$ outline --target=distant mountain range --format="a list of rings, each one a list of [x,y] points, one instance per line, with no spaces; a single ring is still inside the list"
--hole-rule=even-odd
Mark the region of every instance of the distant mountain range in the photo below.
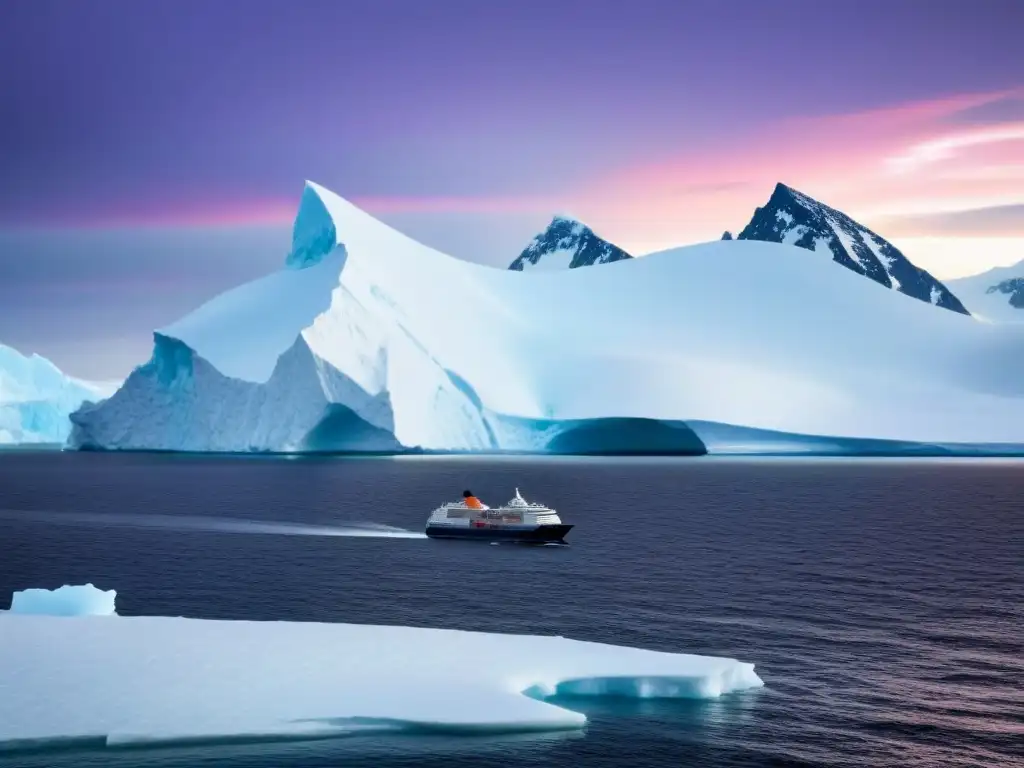
[[[839,264],[884,286],[939,307],[963,314],[970,314],[965,306],[949,288],[925,270],[916,266],[886,239],[837,210],[779,182],[766,204],[756,209],[749,223],[734,237],[731,231],[723,232],[722,240],[752,240],[789,244],[827,256]],[[596,235],[591,229],[580,222],[557,216],[545,231],[536,236],[509,268],[513,270],[536,269],[552,270],[588,266],[632,258],[629,253]],[[1024,280],[998,289],[1011,292],[1024,305]]]
[[[1024,260],[1012,266],[995,268],[977,275],[947,281],[951,289],[964,299],[972,314],[980,318],[1002,322],[1024,322]]]

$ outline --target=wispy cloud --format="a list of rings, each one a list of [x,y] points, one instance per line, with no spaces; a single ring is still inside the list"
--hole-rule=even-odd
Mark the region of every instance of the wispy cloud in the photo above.
[[[1020,235],[1024,230],[1024,203],[955,211],[902,216],[883,217],[878,225],[889,237],[910,236],[995,236],[1002,237]],[[1024,248],[1020,256],[1024,259]]]
[[[1024,93],[1010,92],[1006,94],[977,105],[972,106],[950,113],[945,120],[954,125],[960,124],[973,125],[977,124],[988,125],[1004,122],[1024,122]]]
[[[511,214],[526,213],[545,213],[556,209],[565,203],[567,197],[547,196],[539,195],[512,197],[503,196],[487,197],[428,197],[366,197],[358,196],[352,199],[353,203],[371,213],[455,213],[480,214],[507,213]]]
[[[294,219],[301,193],[301,185],[292,198],[244,201],[202,200],[122,207],[115,210],[92,210],[85,203],[74,216],[65,215],[56,220],[37,215],[3,223],[4,230],[66,229],[70,230],[161,229],[208,227],[223,228],[250,225],[289,225]],[[346,199],[375,216],[398,214],[545,214],[563,208],[569,200],[569,196],[512,197],[508,196],[355,196]]]
[[[926,166],[956,159],[963,152],[988,145],[1024,141],[1024,120],[1019,123],[948,135],[925,141],[910,147],[903,154],[889,158],[885,161],[893,171],[904,174],[922,170]]]

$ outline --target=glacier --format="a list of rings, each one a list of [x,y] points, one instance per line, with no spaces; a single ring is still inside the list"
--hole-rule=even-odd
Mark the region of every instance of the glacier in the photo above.
[[[710,699],[764,686],[752,664],[731,659],[615,646],[551,636],[514,635],[412,627],[265,621],[229,621],[166,617],[101,615],[53,616],[0,611],[0,720],[0,753],[52,747],[108,747],[276,739],[305,739],[406,731],[460,733],[576,730],[586,724],[586,716],[550,701],[559,696]],[[94,587],[75,587],[85,614],[107,595]]]
[[[798,435],[805,452],[807,438],[828,438],[848,453],[879,444],[961,447],[1024,444],[1024,328],[986,323],[904,295],[795,245],[744,239],[711,242],[603,264],[599,268],[544,271],[501,270],[459,260],[414,241],[313,182],[303,190],[289,254],[281,270],[224,293],[154,335],[154,352],[109,399],[74,412],[69,446],[82,449],[248,452],[384,452],[689,453],[748,451],[765,433]],[[729,427],[746,429],[744,447],[720,436]]]
[[[27,357],[11,347],[0,344],[0,444],[64,444],[71,431],[70,414],[86,402],[99,402],[117,389],[119,383],[92,383],[68,376],[47,359],[36,354]]]

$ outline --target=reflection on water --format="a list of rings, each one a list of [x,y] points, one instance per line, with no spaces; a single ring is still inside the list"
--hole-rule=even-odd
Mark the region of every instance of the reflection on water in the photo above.
[[[234,768],[252,766],[344,765],[354,760],[371,764],[384,759],[391,765],[409,760],[411,766],[423,761],[439,761],[442,766],[447,759],[472,757],[502,760],[502,755],[533,755],[543,763],[545,753],[556,747],[585,738],[585,730],[578,730],[519,734],[449,735],[397,731],[386,734],[354,734],[315,740],[248,740],[237,743],[224,742],[216,745],[174,746],[136,746],[112,749],[95,744],[91,749],[80,744],[57,750],[52,746],[36,752],[23,752],[5,757],[0,752],[0,767],[9,768],[49,768],[57,758],[79,768],[192,768],[198,766],[229,765]]]

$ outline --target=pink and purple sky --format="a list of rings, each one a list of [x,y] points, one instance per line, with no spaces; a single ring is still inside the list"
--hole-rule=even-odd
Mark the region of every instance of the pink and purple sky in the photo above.
[[[227,287],[275,269],[287,251],[291,219],[305,178],[316,180],[418,239],[462,258],[505,267],[555,212],[575,215],[621,246],[638,254],[739,231],[780,180],[848,213],[895,242],[911,260],[944,279],[1024,260],[1024,7],[1020,0],[630,0],[519,0],[507,3],[476,0],[249,0],[244,4],[218,0],[35,0],[0,5],[0,69],[4,92],[0,143],[0,342],[48,356],[72,374],[95,378],[120,377],[149,356],[151,333]]]

